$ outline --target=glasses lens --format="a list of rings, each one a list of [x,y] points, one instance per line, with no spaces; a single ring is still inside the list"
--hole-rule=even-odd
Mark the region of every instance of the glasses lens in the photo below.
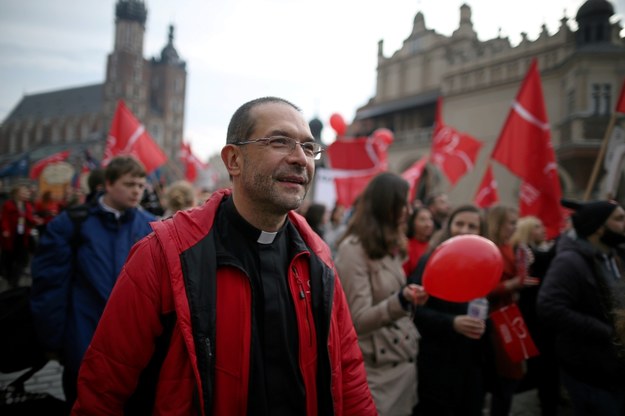
[[[284,136],[275,136],[268,138],[268,145],[277,150],[293,152],[298,144],[301,146],[306,156],[313,159],[318,160],[323,149],[321,145],[315,142],[304,142],[302,143],[292,138]]]

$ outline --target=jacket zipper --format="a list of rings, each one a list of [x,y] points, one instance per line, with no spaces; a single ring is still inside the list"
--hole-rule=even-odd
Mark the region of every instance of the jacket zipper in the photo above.
[[[309,347],[312,347],[312,337],[313,339],[312,329],[309,316],[309,305],[308,300],[305,293],[304,285],[294,265],[291,269],[295,277],[299,290],[299,298],[305,302],[305,311],[306,321],[308,326],[309,332]]]

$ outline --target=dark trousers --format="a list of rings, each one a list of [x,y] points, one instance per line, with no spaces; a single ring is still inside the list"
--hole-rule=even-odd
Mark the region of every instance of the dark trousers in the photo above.
[[[9,283],[10,287],[16,287],[23,272],[28,262],[29,253],[24,243],[24,236],[21,235],[17,235],[13,242],[13,249],[9,251],[7,250],[3,250],[1,255],[2,271],[3,276]]]
[[[579,416],[591,415],[596,416],[622,416],[625,412],[625,389],[623,388],[612,391],[599,388],[585,383],[563,371],[560,374],[562,384],[568,392],[572,403],[574,415]]]
[[[509,379],[501,377],[497,377],[492,387],[492,391],[490,411],[490,416],[508,416],[510,412],[514,395],[515,392],[520,382],[520,380]]]
[[[65,366],[62,376],[62,382],[65,398],[67,409],[67,414],[69,415],[71,410],[77,397],[77,381],[78,375],[76,371],[70,370]]]

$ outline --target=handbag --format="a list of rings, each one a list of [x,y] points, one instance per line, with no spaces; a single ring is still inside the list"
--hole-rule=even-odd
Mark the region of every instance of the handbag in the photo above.
[[[535,345],[518,307],[516,304],[510,304],[492,312],[490,316],[493,323],[495,334],[504,348],[505,353],[512,362],[517,363],[529,358],[539,355],[539,352]]]

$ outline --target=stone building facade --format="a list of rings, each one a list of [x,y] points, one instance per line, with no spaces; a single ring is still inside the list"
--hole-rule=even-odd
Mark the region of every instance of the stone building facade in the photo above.
[[[389,163],[392,171],[401,172],[430,150],[437,97],[443,97],[443,118],[446,124],[472,135],[484,143],[474,170],[452,188],[435,168],[429,166],[420,186],[421,197],[435,190],[449,191],[453,201],[459,203],[472,201],[508,112],[532,60],[537,58],[559,171],[564,195],[580,198],[586,186],[605,131],[615,106],[621,86],[625,79],[625,40],[618,35],[621,29],[619,22],[610,22],[615,7],[607,0],[587,0],[576,13],[577,30],[572,30],[567,19],[563,17],[556,33],[549,34],[544,24],[536,40],[530,40],[524,32],[519,44],[513,47],[507,37],[499,37],[484,41],[479,40],[473,27],[471,9],[467,4],[461,5],[459,26],[451,36],[444,36],[426,27],[424,15],[420,12],[415,16],[412,32],[401,48],[388,57],[383,55],[383,41],[379,42],[376,92],[369,102],[357,111],[352,133],[365,133],[379,127],[387,127],[395,132],[395,141],[389,151]],[[494,162],[494,169],[502,202],[515,205],[518,198],[519,182],[503,167]],[[621,182],[620,198],[625,195],[625,177]],[[593,196],[598,196],[602,189],[599,181]]]
[[[80,149],[88,147],[96,157],[101,156],[118,100],[123,99],[134,114],[146,127],[154,139],[166,153],[170,160],[176,160],[183,136],[186,84],[186,64],[179,56],[174,46],[174,28],[170,25],[168,40],[160,55],[150,59],[143,58],[143,49],[147,10],[143,0],[118,0],[115,6],[115,23],[114,46],[107,59],[105,79],[103,83],[24,96],[0,126],[0,154],[11,156],[25,152],[31,152],[31,161],[64,148]]]

